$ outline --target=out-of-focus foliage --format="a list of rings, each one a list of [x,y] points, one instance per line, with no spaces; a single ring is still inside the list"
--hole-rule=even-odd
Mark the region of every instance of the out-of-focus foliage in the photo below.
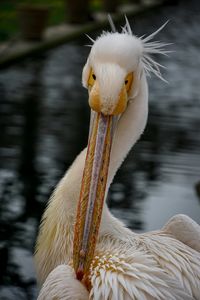
[[[27,4],[32,6],[37,5],[47,6],[49,9],[49,25],[51,26],[59,24],[64,22],[68,20],[67,4],[67,0],[24,0],[20,1],[14,0],[1,0],[0,3],[0,41],[6,40],[16,35],[19,31],[18,18],[17,10],[20,4]],[[101,10],[103,5],[101,0],[90,0],[90,8],[91,12]],[[127,0],[121,0],[122,3],[127,2]]]
[[[16,19],[16,12],[15,8],[16,6],[16,2],[12,1],[1,1],[0,4],[0,40],[4,40],[8,38],[16,32],[16,26],[17,28]]]
[[[64,6],[65,6],[64,0],[31,0],[19,1],[9,0],[5,0],[0,2],[0,40],[5,40],[11,37],[17,33],[19,29],[18,24],[17,12],[17,8],[22,4],[39,5],[44,5],[48,7],[50,11],[49,18],[49,25],[55,25],[65,21],[65,19],[66,19]]]

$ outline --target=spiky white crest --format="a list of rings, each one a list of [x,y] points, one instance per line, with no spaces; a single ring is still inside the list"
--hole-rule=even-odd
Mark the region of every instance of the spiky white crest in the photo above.
[[[151,72],[152,73],[162,80],[166,81],[162,76],[161,71],[160,73],[160,68],[165,68],[165,67],[154,60],[151,55],[157,54],[166,55],[171,52],[166,50],[165,49],[166,46],[170,45],[170,44],[159,42],[161,41],[152,41],[155,36],[167,25],[168,21],[167,21],[159,28],[154,32],[147,36],[143,35],[140,39],[142,41],[143,47],[143,53],[142,60],[145,71],[149,77]],[[126,22],[124,27],[122,27],[122,33],[128,34],[129,35],[133,35],[129,22],[126,16],[125,15],[125,20]]]
[[[165,80],[162,76],[160,70],[160,68],[165,68],[165,67],[157,62],[152,58],[152,54],[157,54],[166,55],[171,52],[166,50],[164,48],[170,44],[159,42],[161,41],[152,41],[155,36],[167,25],[168,21],[167,22],[163,24],[160,28],[151,34],[147,36],[140,37],[141,40],[143,44],[143,49],[144,49],[143,53],[143,57],[142,59],[144,67],[145,70],[147,75],[151,75],[149,74],[152,73],[162,80],[165,81]]]
[[[133,33],[129,21],[125,15],[125,24],[122,28],[121,33],[117,31],[114,23],[111,16],[108,14],[108,20],[111,27],[112,32],[102,31],[102,35],[95,40],[88,36],[88,37],[93,44],[89,46],[93,47],[98,40],[108,37],[107,43],[109,39],[112,44],[114,35],[118,34],[118,38],[120,37],[119,34],[123,35],[125,37],[133,37],[135,42],[138,41],[135,44],[136,49],[141,43],[141,48],[140,59],[142,63],[145,72],[148,77],[152,73],[157,77],[166,82],[161,73],[160,68],[166,68],[160,64],[152,57],[156,54],[162,55],[166,55],[171,52],[164,49],[169,45],[169,44],[158,41],[153,41],[154,37],[167,25],[168,21],[159,28],[154,32],[147,36],[145,34],[141,37],[137,38]],[[102,46],[103,53],[105,50],[110,48],[108,44],[104,46],[104,50]],[[115,45],[111,45],[112,49],[117,48],[113,46]],[[127,52],[123,54],[127,56]],[[123,40],[128,42],[128,39]],[[125,47],[129,45],[126,43]],[[121,55],[121,61],[123,58]],[[131,63],[130,59],[129,61],[130,65]]]
[[[116,27],[110,14],[108,14],[108,19],[112,32],[116,32],[116,30],[117,32]]]

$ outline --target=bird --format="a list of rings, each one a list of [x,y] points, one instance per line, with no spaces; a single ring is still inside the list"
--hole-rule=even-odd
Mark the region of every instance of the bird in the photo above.
[[[173,216],[163,228],[155,231],[144,233],[136,233],[128,228],[110,212],[106,202],[108,191],[115,175],[128,153],[141,136],[146,126],[148,114],[148,91],[147,76],[152,74],[165,81],[160,70],[161,66],[154,58],[156,54],[167,55],[166,44],[155,40],[154,37],[164,28],[165,24],[151,34],[140,37],[134,35],[126,17],[125,24],[120,32],[116,30],[114,23],[110,18],[111,31],[104,31],[95,40],[89,37],[92,43],[88,58],[83,69],[82,78],[83,86],[88,89],[89,105],[91,112],[88,145],[77,157],[58,184],[50,198],[48,205],[43,215],[36,244],[35,257],[35,263],[38,282],[41,288],[38,300],[53,299],[90,300],[162,300],[166,299],[175,300],[200,299],[200,226],[187,215],[180,214]]]

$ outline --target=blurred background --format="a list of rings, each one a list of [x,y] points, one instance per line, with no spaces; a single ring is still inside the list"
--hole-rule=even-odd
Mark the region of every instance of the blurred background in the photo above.
[[[89,52],[87,36],[81,35],[78,39],[33,57],[29,57],[0,71],[0,242],[0,300],[25,299],[36,299],[37,289],[33,261],[34,246],[40,220],[48,199],[56,184],[81,150],[86,147],[89,121],[89,110],[86,91],[81,87],[81,72]],[[182,1],[168,1],[157,8],[135,16],[130,22],[134,33],[139,36],[153,32],[165,22],[171,20],[156,39],[173,44],[167,47],[174,51],[167,57],[157,57],[157,61],[167,68],[162,72],[167,84],[154,77],[148,79],[150,95],[149,106],[150,104],[149,120],[144,135],[131,152],[116,176],[109,193],[108,202],[113,214],[124,221],[127,226],[138,232],[142,232],[161,228],[170,217],[178,213],[185,213],[200,224],[200,91],[199,87],[200,69],[200,42],[199,33],[200,5],[198,0]],[[41,12],[36,11],[40,5],[46,19],[41,22],[47,26],[53,26],[65,22],[76,24],[94,21],[94,12],[120,12],[119,5],[130,5],[129,1],[79,1],[35,0],[19,5],[19,1],[8,0],[0,2],[0,44],[11,39],[10,47],[15,47],[15,38],[42,40],[42,36],[27,36],[20,26],[27,22],[23,15],[25,8],[35,10],[39,21]],[[95,39],[100,32],[91,32],[91,37]],[[136,5],[143,5],[145,1],[137,1]],[[118,28],[125,23],[120,22]]]

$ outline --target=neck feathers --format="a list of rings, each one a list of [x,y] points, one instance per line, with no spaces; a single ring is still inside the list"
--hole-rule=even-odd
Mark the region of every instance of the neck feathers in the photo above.
[[[49,273],[58,265],[64,263],[69,264],[72,258],[72,249],[74,225],[76,213],[76,208],[79,197],[81,183],[86,155],[86,148],[79,155],[58,185],[50,199],[48,206],[43,216],[40,230],[37,242],[35,258],[37,272],[40,283],[44,281]],[[119,121],[114,138],[112,149],[108,180],[107,191],[117,170],[130,150],[132,146],[140,136],[144,129],[146,123],[148,108],[147,102],[148,100],[146,79],[142,78],[143,86],[141,86],[138,94],[129,105],[127,109]],[[106,205],[104,205],[101,228],[100,229],[100,236],[105,235],[112,235],[118,238],[119,232],[123,232],[122,236],[130,235],[130,231],[123,226],[123,224],[111,215]]]

